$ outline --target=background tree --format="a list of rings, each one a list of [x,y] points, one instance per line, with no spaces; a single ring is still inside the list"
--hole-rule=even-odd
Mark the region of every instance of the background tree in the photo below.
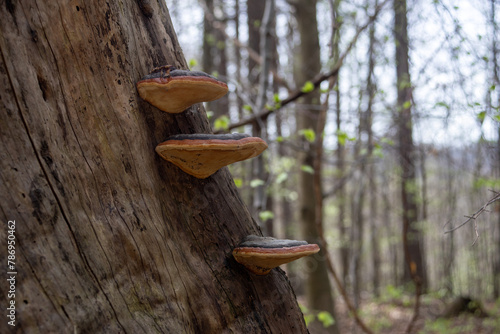
[[[164,2],[139,1],[74,3],[65,1],[33,2],[3,2],[0,8],[0,99],[2,103],[0,125],[1,221],[16,220],[16,332],[78,332],[106,333],[129,332],[171,332],[306,333],[307,329],[287,278],[279,268],[266,277],[254,277],[233,260],[231,252],[246,234],[261,234],[242,201],[226,167],[205,180],[193,178],[161,159],[154,151],[156,145],[171,135],[181,133],[211,133],[204,108],[197,104],[181,114],[171,115],[158,110],[139,98],[135,87],[136,81],[154,67],[168,63],[183,69],[187,67]],[[0,331],[6,333],[13,330],[2,320]],[[0,233],[3,250],[7,232],[4,227]],[[2,283],[0,293],[3,299],[8,294]],[[6,253],[1,252],[1,262],[6,264]]]
[[[298,133],[304,134],[300,143],[299,164],[302,168],[299,175],[300,207],[300,218],[302,235],[309,243],[319,243],[316,223],[316,202],[324,200],[315,196],[314,183],[314,175],[310,171],[313,165],[314,157],[314,149],[312,145],[312,141],[307,139],[307,132],[315,131],[318,119],[320,104],[320,95],[318,89],[300,99],[297,114]],[[300,40],[294,74],[295,80],[298,87],[303,87],[309,80],[317,75],[321,71],[320,49],[317,24],[316,1],[304,0],[292,1],[294,8]],[[333,297],[325,261],[316,261],[313,268],[309,269],[306,278],[306,295],[309,308],[318,311],[326,311],[333,315],[335,314]],[[322,325],[318,322],[313,322],[311,325],[317,332]],[[339,332],[337,326],[333,324],[328,332],[333,333]],[[321,250],[318,254],[320,258],[324,256]]]
[[[424,288],[426,284],[425,266],[421,244],[421,234],[418,228],[418,215],[416,177],[416,158],[413,140],[413,128],[411,107],[413,103],[409,64],[409,48],[407,28],[407,14],[406,1],[394,0],[394,32],[396,51],[396,71],[397,101],[395,119],[398,131],[398,153],[400,161],[401,177],[402,226],[403,230],[403,244],[405,256],[405,281],[408,281],[417,276]]]

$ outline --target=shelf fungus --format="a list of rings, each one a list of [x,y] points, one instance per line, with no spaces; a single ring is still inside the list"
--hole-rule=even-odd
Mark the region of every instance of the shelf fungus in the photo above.
[[[250,136],[243,134],[182,134],[169,137],[165,142],[161,143],[156,147],[156,151],[161,157],[177,166],[187,173],[201,179],[206,178],[214,173],[219,169],[230,164],[255,157],[262,153],[268,147],[266,142],[260,138]]]
[[[156,68],[149,74],[144,77],[137,83],[137,87],[140,97],[159,109],[169,113],[179,113],[196,103],[213,101],[222,97],[228,92],[228,88],[226,84],[218,80],[214,77],[203,72],[198,71],[180,70],[171,65],[168,65]]]
[[[243,265],[250,271],[258,275],[265,275],[269,273],[271,269],[293,261],[302,257],[317,253],[320,249],[318,245],[314,244],[309,244],[305,241],[290,240],[284,239],[278,239],[267,237],[261,237],[253,235],[248,235],[238,247],[233,250],[233,255],[236,261]]]

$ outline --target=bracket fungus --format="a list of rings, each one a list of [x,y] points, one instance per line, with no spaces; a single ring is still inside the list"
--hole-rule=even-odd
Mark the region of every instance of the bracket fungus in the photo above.
[[[195,103],[212,101],[220,98],[228,92],[228,88],[225,83],[206,73],[198,71],[180,70],[171,65],[168,65],[156,68],[150,73],[137,82],[137,87],[140,97],[159,109],[169,113],[180,113]]]
[[[284,239],[278,239],[267,237],[261,237],[249,234],[239,246],[234,249],[232,253],[236,261],[245,266],[250,271],[257,275],[265,275],[269,273],[271,269],[293,261],[302,257],[317,253],[320,249],[317,244],[309,244],[305,241],[301,241]]]
[[[256,137],[251,137],[245,134],[181,134],[169,137],[165,142],[161,143],[156,147],[156,151],[161,157],[177,166],[187,173],[198,178],[206,178],[214,173],[219,169],[230,164],[255,157],[262,153],[268,147],[266,142],[260,138]]]

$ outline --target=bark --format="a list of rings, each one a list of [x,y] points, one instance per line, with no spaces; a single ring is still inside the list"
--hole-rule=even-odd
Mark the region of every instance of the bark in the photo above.
[[[260,28],[262,21],[264,13],[266,1],[264,0],[247,0],[248,28],[248,47],[253,50],[260,50]],[[258,65],[250,56],[248,62],[248,67],[249,79],[250,83],[255,84],[259,81],[258,75],[259,71],[254,68]]]
[[[490,0],[490,9],[491,11],[490,22],[493,29],[492,48],[493,70],[493,82],[496,87],[498,100],[497,103],[498,108],[500,105],[500,66],[498,62],[498,46],[497,42],[499,29],[496,20],[496,9],[495,0]],[[500,296],[500,231],[500,214],[498,214],[496,239],[495,242],[497,249],[493,267],[493,297],[497,300]],[[497,132],[498,136],[497,141],[497,157],[496,161],[497,165],[497,174],[500,179],[500,126],[498,126]]]
[[[375,65],[375,23],[371,24],[369,32],[369,65],[367,81],[368,104],[366,112],[367,151],[369,162],[368,167],[369,209],[369,217],[370,235],[371,253],[373,269],[373,277],[372,279],[374,295],[379,298],[380,278],[380,265],[381,265],[379,236],[377,222],[378,208],[378,192],[376,178],[376,158],[374,155],[374,149],[375,145],[373,131],[373,105],[376,92],[376,87],[373,76]],[[377,6],[377,0],[375,6]]]
[[[316,1],[300,0],[293,2],[301,41],[298,53],[298,65],[295,74],[297,86],[301,87],[307,80],[311,80],[320,70],[320,53],[316,14]],[[306,295],[308,307],[313,310],[326,311],[335,316],[333,299],[326,264],[321,250],[315,258],[314,265],[309,268],[306,278]],[[322,198],[316,198],[314,188],[314,175],[302,170],[299,178],[300,200],[300,216],[302,236],[311,243],[320,243],[316,226],[315,202],[323,200]],[[298,129],[316,129],[318,113],[319,108],[309,108],[309,106],[320,106],[319,91],[318,90],[305,96],[300,100],[300,104],[305,107],[299,107],[297,117]],[[310,143],[304,140],[303,144],[305,149],[299,158],[299,165],[313,167],[314,155],[312,147],[307,147]],[[325,331],[332,333],[339,332],[336,324],[325,330],[317,320],[311,323],[310,327],[315,333]]]
[[[227,63],[225,33],[219,29],[215,29],[213,25],[213,21],[225,20],[225,17],[219,18],[215,18],[215,7],[219,8],[220,12],[224,13],[224,3],[212,0],[205,0],[205,10],[208,15],[205,15],[203,22],[203,42],[202,46],[203,52],[202,58],[203,70],[204,71],[210,74],[215,74],[223,80],[227,79]],[[212,122],[223,115],[227,115],[229,111],[229,102],[228,95],[226,95],[221,98],[207,103],[207,109],[213,113]],[[220,25],[225,27],[225,24]]]
[[[253,276],[234,261],[231,252],[246,234],[261,233],[238,194],[227,168],[204,180],[194,178],[161,159],[154,151],[155,146],[174,133],[210,133],[208,120],[201,105],[196,105],[181,114],[171,115],[160,111],[138,98],[135,82],[156,66],[170,64],[186,69],[186,62],[179,46],[164,2],[77,2],[62,1],[4,1],[0,7],[0,99],[2,106],[0,117],[0,178],[1,194],[0,215],[2,222],[15,221],[16,328],[0,322],[0,332],[37,333],[307,333],[306,328],[291,287],[283,271],[275,269],[266,277]],[[0,233],[1,247],[5,249],[6,231],[4,227]],[[6,253],[1,251],[0,262],[7,263]],[[0,295],[8,296],[2,283]]]
[[[405,281],[411,281],[413,277],[417,276],[425,290],[426,280],[426,276],[424,264],[423,253],[420,244],[421,234],[416,225],[418,221],[418,212],[416,186],[415,163],[414,147],[412,135],[412,114],[411,110],[412,96],[412,90],[409,69],[409,51],[407,30],[406,1],[398,1],[394,0],[394,7],[395,18],[394,27],[396,50],[397,98],[396,122],[398,128],[399,158],[399,162],[401,170],[401,189],[402,211],[403,235],[406,261],[404,275]]]

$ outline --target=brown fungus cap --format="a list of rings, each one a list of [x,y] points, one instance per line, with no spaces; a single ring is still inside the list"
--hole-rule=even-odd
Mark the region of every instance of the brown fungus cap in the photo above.
[[[150,74],[145,76],[137,83],[137,87],[140,97],[159,109],[169,113],[180,113],[195,103],[212,101],[220,98],[229,92],[226,84],[203,72],[196,71],[180,70],[176,69],[172,65],[167,65],[153,70]]]
[[[314,244],[309,244],[305,241],[290,240],[284,239],[278,239],[267,237],[262,237],[251,235],[246,237],[244,241],[239,246],[233,250],[233,255],[236,261],[243,265],[250,271],[258,275],[265,275],[269,273],[271,269],[293,261],[302,257],[317,253],[320,249],[318,245]]]
[[[214,173],[219,169],[232,163],[252,158],[259,155],[268,147],[266,142],[260,138],[250,136],[243,134],[183,134],[172,136],[156,147],[156,151],[161,157],[177,166],[187,173],[198,178],[206,178]]]

